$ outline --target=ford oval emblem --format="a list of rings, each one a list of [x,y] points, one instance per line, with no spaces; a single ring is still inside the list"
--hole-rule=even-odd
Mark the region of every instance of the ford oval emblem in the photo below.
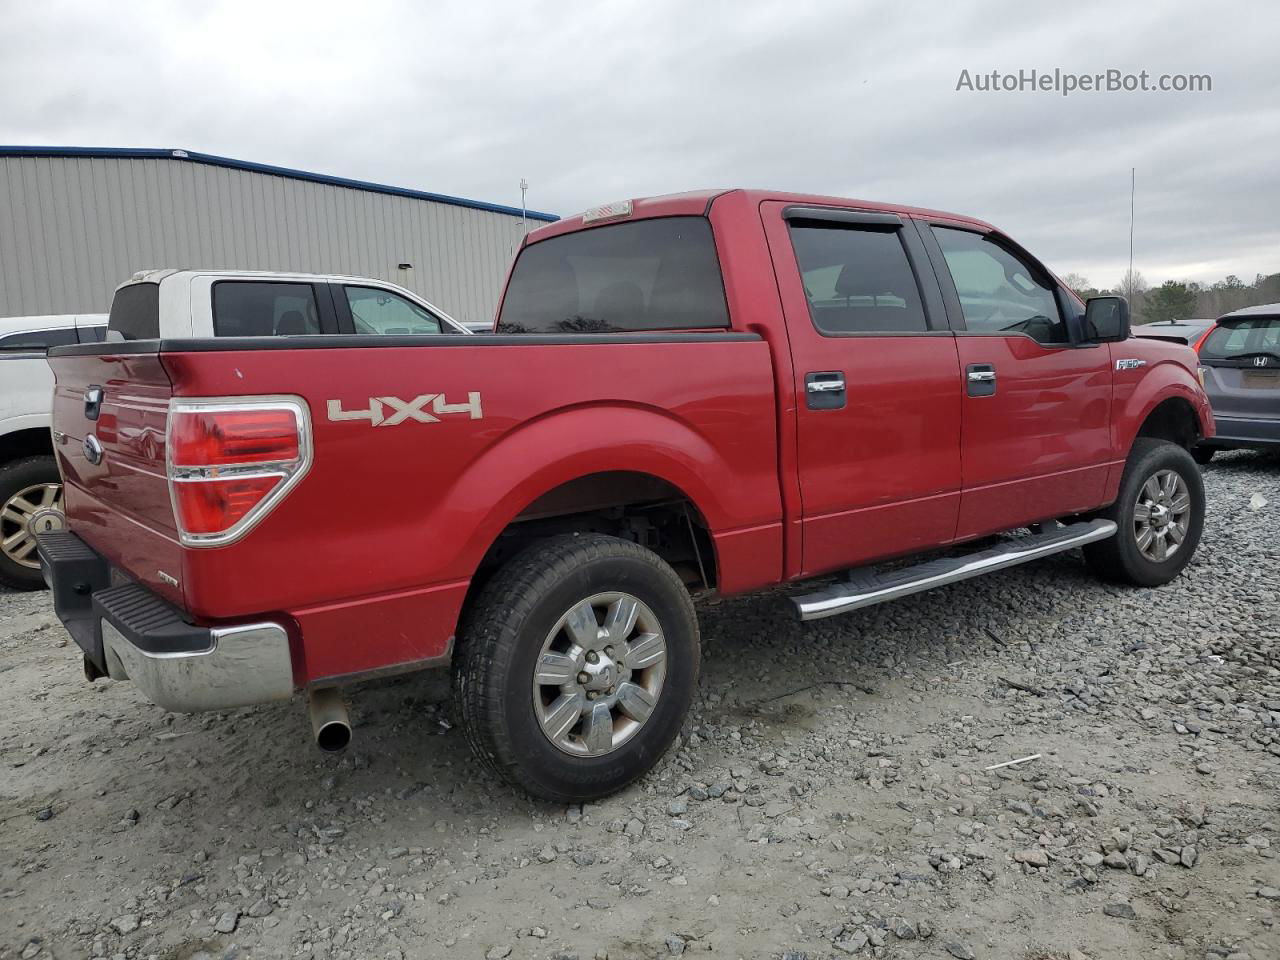
[[[87,460],[92,464],[97,465],[102,461],[103,455],[103,447],[94,434],[88,434],[83,442],[84,453]]]

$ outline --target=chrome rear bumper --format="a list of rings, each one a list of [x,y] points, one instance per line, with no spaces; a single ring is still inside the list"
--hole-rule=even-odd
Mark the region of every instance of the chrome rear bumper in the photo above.
[[[289,698],[295,690],[288,633],[282,624],[271,622],[204,626],[190,622],[189,615],[140,584],[129,581],[89,545],[69,531],[39,533],[37,540],[43,574],[50,587],[56,614],[85,655],[87,676],[132,680],[154,702],[170,711],[191,712],[223,709]]]
[[[217,710],[291,698],[293,691],[293,675],[287,634],[278,624],[264,623],[209,629],[210,646],[202,651],[150,652],[138,647],[105,618],[101,625],[108,677],[119,680],[130,679],[151,701],[168,710],[184,713]]]

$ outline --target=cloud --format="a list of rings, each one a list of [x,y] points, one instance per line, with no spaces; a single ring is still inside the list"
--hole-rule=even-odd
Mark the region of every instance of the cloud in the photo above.
[[[1001,226],[1060,273],[1077,270],[1099,285],[1113,284],[1128,265],[1129,168],[1137,167],[1136,265],[1152,281],[1280,271],[1280,222],[1273,168],[1280,153],[1280,61],[1273,55],[1272,6],[1260,1],[1211,8],[1185,1],[1120,10],[1105,2],[1029,6],[1022,2],[761,4],[659,0],[582,4],[529,0],[519,3],[174,3],[0,2],[0,22],[10,42],[0,66],[0,140],[10,143],[178,147],[506,203],[518,202],[520,177],[530,180],[529,206],[567,214],[610,199],[711,186],[758,186],[896,201],[972,213]],[[1214,82],[1209,93],[980,93],[955,90],[961,72],[1076,71],[1208,73]]]

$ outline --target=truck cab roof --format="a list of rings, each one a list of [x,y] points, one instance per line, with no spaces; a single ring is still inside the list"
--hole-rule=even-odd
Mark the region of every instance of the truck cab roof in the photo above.
[[[592,226],[597,220],[601,225],[619,220],[686,215],[705,215],[716,200],[729,195],[739,195],[751,203],[778,201],[795,204],[889,213],[952,222],[990,231],[995,229],[991,224],[969,216],[913,206],[822,195],[758,189],[729,188],[703,190],[620,201],[617,206],[625,205],[627,214],[601,217],[597,213],[604,208],[594,208],[543,226],[527,235],[529,243]]]

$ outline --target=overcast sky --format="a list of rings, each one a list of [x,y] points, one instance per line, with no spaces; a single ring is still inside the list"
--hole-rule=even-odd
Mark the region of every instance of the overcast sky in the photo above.
[[[156,3],[0,0],[0,142],[12,144],[173,147],[518,205],[520,177],[529,179],[529,207],[566,215],[608,200],[706,187],[753,186],[910,203],[972,214],[998,224],[1061,273],[1078,271],[1099,287],[1115,284],[1128,264],[1130,166],[1137,167],[1136,267],[1152,282],[1280,272],[1280,10],[1274,2],[1236,2],[1098,3],[714,2],[695,0],[462,2]],[[1024,69],[1211,74],[1211,93],[980,93],[955,90],[961,74]]]

